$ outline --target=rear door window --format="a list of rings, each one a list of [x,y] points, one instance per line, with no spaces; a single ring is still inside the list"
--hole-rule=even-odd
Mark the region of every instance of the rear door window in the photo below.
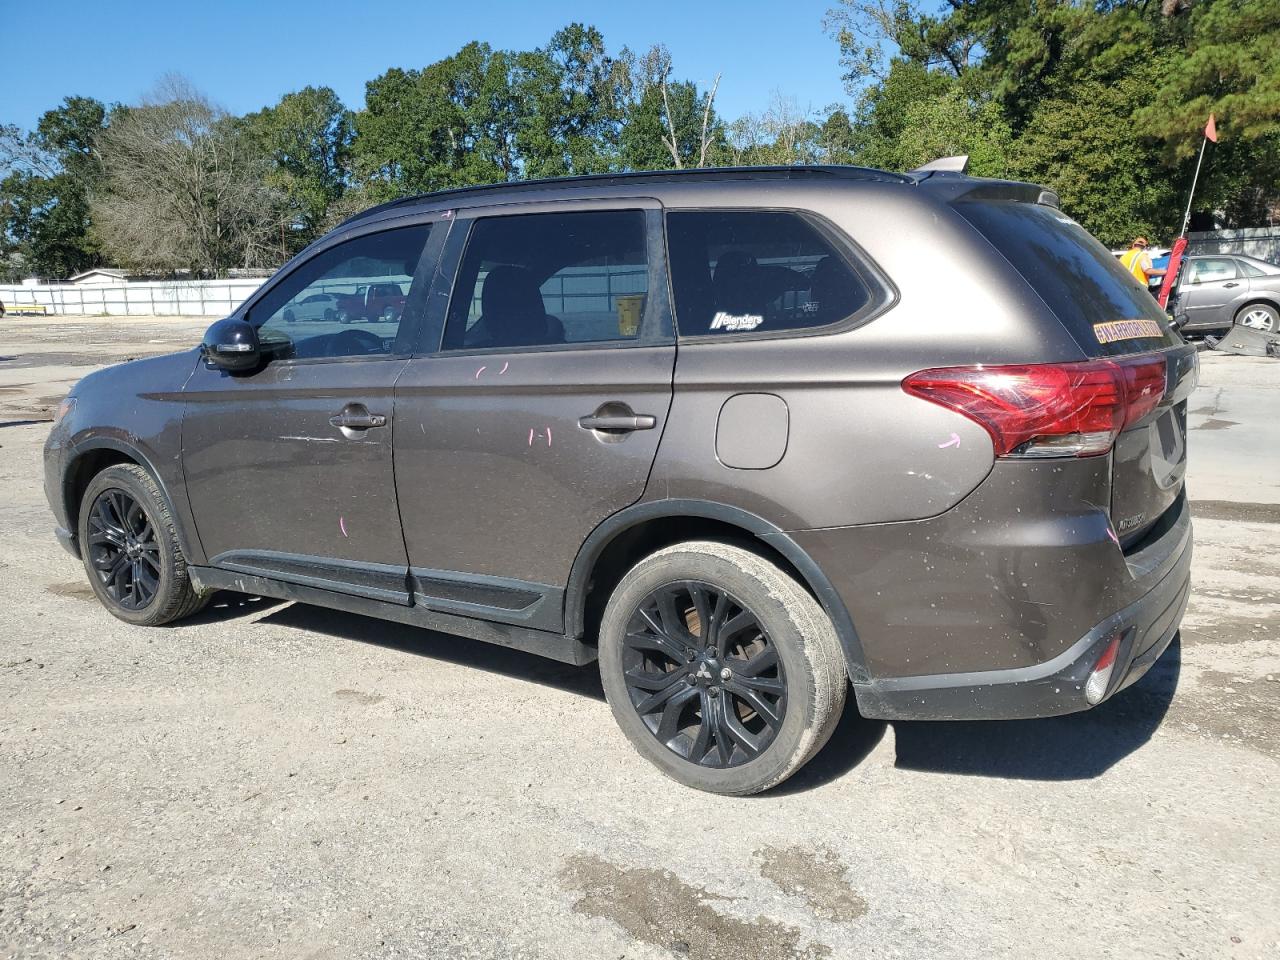
[[[1194,283],[1202,283],[1215,281],[1234,280],[1238,278],[1237,262],[1230,258],[1198,258],[1192,261],[1189,282]]]
[[[1107,249],[1078,224],[1055,207],[1012,201],[961,201],[954,207],[1013,265],[1089,356],[1112,356],[1160,349],[1180,342],[1153,296],[1143,288]]]
[[[445,349],[507,348],[638,340],[648,292],[649,270],[646,249],[646,218],[643,209],[512,215],[479,219],[471,230],[453,289],[445,333]]]
[[[853,267],[823,232],[801,214],[785,211],[686,211],[667,214],[667,238],[676,316],[681,336],[757,334],[813,329],[844,321],[870,302],[872,294]]]

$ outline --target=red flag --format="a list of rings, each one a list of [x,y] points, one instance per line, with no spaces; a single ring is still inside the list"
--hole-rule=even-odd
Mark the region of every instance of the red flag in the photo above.
[[[1166,274],[1163,278],[1157,299],[1162,309],[1166,308],[1172,289],[1177,277],[1185,249],[1188,243],[1187,237],[1177,237],[1172,248]]]
[[[1215,143],[1219,142],[1216,130],[1215,117],[1211,113],[1204,129],[1204,136],[1209,140]]]

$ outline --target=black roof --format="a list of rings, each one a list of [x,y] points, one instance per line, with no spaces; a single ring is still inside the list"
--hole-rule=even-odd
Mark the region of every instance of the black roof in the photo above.
[[[347,219],[342,225],[354,223],[385,211],[414,204],[469,197],[490,192],[524,192],[563,186],[620,186],[636,182],[653,183],[731,181],[736,180],[811,180],[832,179],[916,183],[918,178],[874,169],[847,165],[793,165],[704,168],[596,174],[514,181],[462,187],[403,197],[372,207]]]

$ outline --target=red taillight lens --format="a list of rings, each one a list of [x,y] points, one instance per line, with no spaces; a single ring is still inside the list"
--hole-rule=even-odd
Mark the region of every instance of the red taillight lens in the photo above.
[[[1124,374],[1125,382],[1126,408],[1125,427],[1140,421],[1154,410],[1163,398],[1166,387],[1166,364],[1164,356],[1154,358],[1144,357],[1114,361]]]
[[[1165,359],[1145,357],[1121,361],[1101,360],[1059,364],[1049,364],[937,368],[913,373],[902,382],[905,391],[962,413],[982,425],[991,436],[996,456],[1093,456],[1108,453],[1118,433],[1148,414],[1158,405],[1164,394]]]

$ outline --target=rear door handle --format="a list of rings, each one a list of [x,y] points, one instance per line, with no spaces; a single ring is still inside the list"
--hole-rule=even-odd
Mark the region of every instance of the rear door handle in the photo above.
[[[364,430],[385,426],[387,421],[384,415],[370,414],[364,407],[351,407],[330,418],[329,423],[334,427],[345,430]]]
[[[1239,285],[1237,282],[1229,282],[1224,284],[1224,288],[1233,288]]]
[[[592,430],[622,432],[653,429],[656,425],[656,417],[649,415],[593,415],[581,417],[578,422],[581,428]]]

